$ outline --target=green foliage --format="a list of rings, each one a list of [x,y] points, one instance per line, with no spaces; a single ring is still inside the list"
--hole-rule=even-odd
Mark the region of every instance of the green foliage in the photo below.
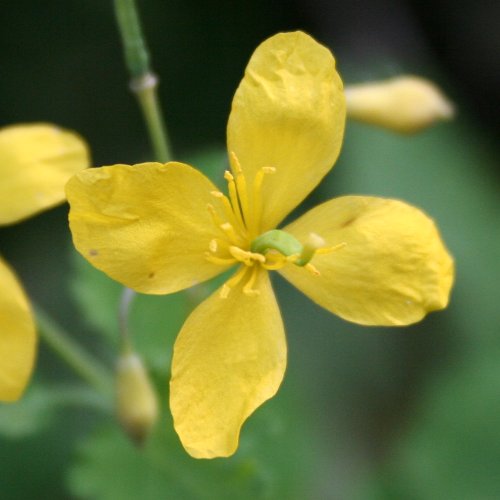
[[[365,499],[409,498],[417,500],[436,500],[451,498],[459,500],[500,498],[500,480],[498,474],[498,465],[500,461],[500,438],[498,417],[500,413],[500,366],[498,362],[498,351],[463,365],[453,366],[445,376],[433,383],[416,410],[416,419],[391,454],[386,464],[377,474],[376,479],[369,483],[361,497]]]
[[[109,410],[109,405],[97,394],[89,388],[77,386],[57,386],[39,383],[32,385],[24,396],[19,402],[12,404],[0,404],[0,435],[8,439],[20,439],[29,437],[43,431],[54,422],[58,413],[68,408],[73,407],[81,408],[86,406],[95,410]]]

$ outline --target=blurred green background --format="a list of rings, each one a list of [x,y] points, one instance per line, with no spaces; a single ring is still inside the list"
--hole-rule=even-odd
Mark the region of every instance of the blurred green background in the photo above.
[[[155,68],[161,79],[160,93],[177,160],[188,161],[217,178],[225,165],[225,127],[233,94],[252,51],[265,38],[279,31],[302,29],[332,49],[345,83],[385,78],[402,73],[420,74],[437,82],[457,105],[457,119],[409,138],[349,122],[342,154],[335,168],[298,211],[340,194],[366,194],[401,198],[426,210],[437,222],[456,261],[457,277],[450,307],[407,329],[367,328],[347,323],[316,307],[279,278],[274,280],[288,333],[290,366],[279,394],[255,413],[243,429],[240,449],[233,458],[199,462],[188,457],[179,445],[167,410],[145,449],[136,451],[116,427],[108,410],[42,343],[34,381],[24,400],[19,405],[0,405],[0,499],[70,498],[120,499],[320,499],[487,500],[500,498],[500,371],[498,137],[499,58],[500,39],[495,27],[500,4],[491,2],[357,0],[219,1],[141,0],[139,5]],[[18,122],[49,121],[79,131],[90,144],[94,164],[133,163],[152,158],[140,113],[127,87],[127,78],[110,0],[15,1],[4,6],[0,45],[0,126]],[[31,297],[91,351],[112,367],[117,343],[116,307],[121,288],[93,269],[74,252],[66,222],[67,210],[64,206],[17,225],[0,229],[1,254],[15,267]],[[182,297],[138,297],[130,320],[138,349],[144,356],[165,402],[172,344],[186,310]]]

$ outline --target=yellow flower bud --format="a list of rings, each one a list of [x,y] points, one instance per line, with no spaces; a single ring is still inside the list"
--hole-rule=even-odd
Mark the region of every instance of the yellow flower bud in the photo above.
[[[117,416],[122,426],[135,443],[139,445],[143,444],[149,433],[153,427],[158,417],[158,408],[156,396],[144,366],[139,356],[131,352],[127,352],[120,357],[117,364],[116,385],[116,394],[117,398],[116,405]]]
[[[387,80],[370,83],[351,85],[345,88],[348,117],[373,125],[384,127],[400,133],[415,133],[439,120],[447,120],[452,118],[454,114],[454,106],[432,82],[415,76],[402,76]]]

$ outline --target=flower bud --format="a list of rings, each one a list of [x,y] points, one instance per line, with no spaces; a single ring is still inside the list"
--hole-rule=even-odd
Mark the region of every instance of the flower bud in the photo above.
[[[144,366],[139,356],[132,352],[126,352],[118,359],[116,378],[116,406],[117,416],[123,428],[136,444],[142,445],[157,420],[158,414],[158,408],[156,396]]]
[[[453,105],[433,83],[425,79],[413,76],[402,76],[384,81],[346,86],[345,92],[348,117],[357,120],[373,125],[384,127],[400,133],[414,133],[431,125],[438,120],[447,120],[452,118],[454,114]]]

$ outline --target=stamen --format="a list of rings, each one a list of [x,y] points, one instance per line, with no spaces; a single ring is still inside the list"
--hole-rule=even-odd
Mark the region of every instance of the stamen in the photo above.
[[[251,252],[243,250],[236,246],[230,246],[229,249],[230,254],[236,259],[242,262],[247,266],[251,266],[255,264],[255,260],[261,263],[265,263],[265,256],[261,254]]]
[[[236,244],[240,244],[244,243],[244,241],[236,232],[233,226],[228,222],[223,222],[219,227],[230,240],[231,242]]]
[[[317,268],[313,265],[310,263],[308,263],[303,267],[312,274],[316,276],[318,276],[321,274]]]
[[[322,255],[334,252],[347,246],[347,243],[343,242],[340,243],[331,247],[325,247],[317,249],[316,252],[317,255]]]
[[[237,262],[237,260],[233,258],[224,258],[218,257],[209,252],[205,252],[205,256],[206,260],[215,264],[225,266],[233,264]]]
[[[227,218],[232,222],[234,226],[239,227],[244,227],[238,220],[235,216],[235,213],[228,198],[220,191],[211,191],[211,195],[221,200],[223,205],[224,210]]]
[[[252,227],[250,231],[252,239],[257,234],[262,210],[262,203],[261,194],[263,179],[265,174],[272,174],[276,172],[276,168],[272,167],[261,167],[258,171],[254,179],[253,188],[253,199],[254,201]]]
[[[220,292],[220,297],[224,299],[227,298],[232,288],[238,284],[242,279],[246,273],[248,268],[244,266],[241,266],[234,276],[227,281],[223,286]]]
[[[207,204],[207,208],[212,218],[214,225],[220,228],[223,223],[224,225],[224,222],[218,214],[217,212],[212,204]]]
[[[254,266],[250,277],[248,281],[244,286],[243,289],[243,293],[250,296],[255,296],[260,294],[260,291],[256,289],[252,288],[256,280],[257,275],[258,271],[258,266]]]
[[[238,159],[236,155],[232,150],[229,154],[229,156],[230,166],[232,171],[235,176],[240,173],[242,173],[242,169]]]
[[[217,252],[218,246],[218,244],[217,239],[212,239],[209,243],[209,250],[214,253]]]
[[[225,171],[224,177],[228,184],[229,196],[231,201],[232,209],[236,219],[242,228],[245,227],[242,214],[236,186],[233,175],[229,171]]]
[[[249,206],[247,189],[245,177],[242,170],[240,163],[234,152],[230,152],[229,157],[231,169],[234,175],[239,202],[243,219],[248,223],[249,219]]]

